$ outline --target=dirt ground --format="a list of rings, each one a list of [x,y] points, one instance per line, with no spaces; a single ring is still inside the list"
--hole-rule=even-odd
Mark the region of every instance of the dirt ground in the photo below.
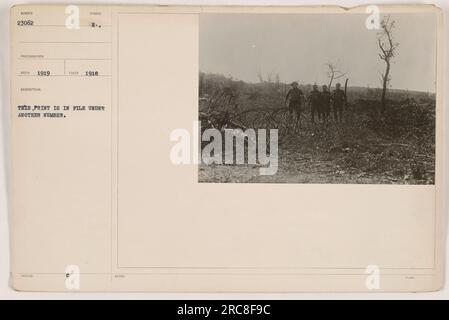
[[[270,176],[262,176],[259,172],[260,165],[207,165],[203,164],[199,166],[199,182],[240,183],[310,183],[315,184],[324,183],[347,184],[434,184],[434,133],[432,114],[427,107],[416,107],[425,108],[424,112],[419,109],[414,109],[418,114],[413,114],[409,120],[410,112],[400,108],[386,120],[382,120],[381,125],[372,122],[368,116],[362,112],[352,113],[352,117],[348,116],[343,124],[337,124],[333,122],[313,124],[306,117],[302,120],[298,132],[280,138],[279,147],[279,164],[277,174]]]

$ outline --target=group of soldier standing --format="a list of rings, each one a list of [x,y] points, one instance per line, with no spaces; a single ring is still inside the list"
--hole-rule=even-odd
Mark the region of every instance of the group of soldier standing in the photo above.
[[[285,98],[285,103],[288,107],[290,115],[296,114],[296,121],[299,122],[302,109],[302,101],[305,100],[310,104],[311,110],[311,119],[314,124],[316,115],[319,121],[326,123],[328,122],[331,111],[331,105],[333,110],[334,119],[336,123],[342,123],[343,109],[346,102],[346,94],[341,88],[341,84],[337,83],[334,91],[330,92],[326,84],[322,86],[322,91],[319,91],[318,85],[313,85],[313,88],[306,99],[301,89],[299,89],[297,82],[293,82]]]

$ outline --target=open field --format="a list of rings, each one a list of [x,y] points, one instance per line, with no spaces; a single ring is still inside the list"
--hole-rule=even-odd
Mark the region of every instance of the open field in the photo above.
[[[221,129],[237,127],[250,128],[255,124],[260,128],[279,128],[279,170],[274,176],[260,176],[258,165],[200,165],[199,170],[199,182],[279,183],[341,183],[374,184],[434,184],[435,166],[435,102],[433,94],[400,90],[389,90],[387,109],[382,115],[379,111],[378,90],[366,88],[348,88],[348,104],[344,112],[344,121],[341,125],[332,120],[327,123],[312,123],[310,117],[310,106],[303,104],[300,123],[296,131],[284,129],[290,120],[283,104],[286,88],[286,84],[274,83],[248,84],[223,78],[218,83],[216,76],[209,80],[209,92],[203,87],[202,96],[208,97],[201,102],[206,105],[200,106],[200,118],[204,124],[204,114],[211,116],[207,125]],[[267,110],[275,110],[282,109],[275,114],[285,114],[284,118],[278,117],[276,122],[259,120],[264,118]],[[211,103],[220,92],[228,92],[226,102]],[[251,117],[240,117],[245,110],[250,110]],[[308,95],[307,85],[301,88]]]

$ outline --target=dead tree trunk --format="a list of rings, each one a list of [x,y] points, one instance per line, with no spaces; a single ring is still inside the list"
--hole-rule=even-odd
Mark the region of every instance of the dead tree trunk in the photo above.
[[[391,65],[389,61],[387,62],[386,63],[386,69],[385,73],[382,77],[383,79],[383,83],[381,101],[381,111],[383,114],[386,108],[386,95],[390,77],[390,73]]]
[[[381,108],[381,112],[384,113],[386,106],[386,95],[391,78],[390,76],[391,66],[391,62],[394,57],[399,44],[393,40],[393,35],[392,31],[395,25],[395,21],[390,21],[390,17],[386,17],[388,18],[382,20],[381,25],[381,30],[378,35],[378,45],[381,52],[379,54],[380,59],[384,61],[386,65],[385,73],[382,76],[382,85]]]

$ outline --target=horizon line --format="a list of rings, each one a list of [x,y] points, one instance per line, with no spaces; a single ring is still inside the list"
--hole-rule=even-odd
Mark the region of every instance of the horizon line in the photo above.
[[[241,81],[245,83],[252,84],[274,83],[276,82],[256,82],[243,80],[238,78],[234,78],[233,76],[227,76],[221,73],[211,72],[199,71],[199,73],[219,75],[224,77],[229,80],[238,82]],[[389,90],[397,90],[415,92],[425,93],[432,94],[436,94],[436,90],[433,90],[414,89],[397,87],[394,87],[386,89]],[[356,84],[352,85],[348,85],[348,88],[355,87],[363,88],[378,89],[382,90],[382,87],[376,86],[377,87],[373,87],[365,85]],[[297,80],[293,80],[298,82],[299,86],[313,85],[317,82],[302,83]],[[278,83],[285,85],[290,85],[290,83],[281,81]],[[344,85],[344,81],[341,82],[341,84]],[[335,85],[331,86],[335,88]],[[337,83],[339,82],[334,82]]]

